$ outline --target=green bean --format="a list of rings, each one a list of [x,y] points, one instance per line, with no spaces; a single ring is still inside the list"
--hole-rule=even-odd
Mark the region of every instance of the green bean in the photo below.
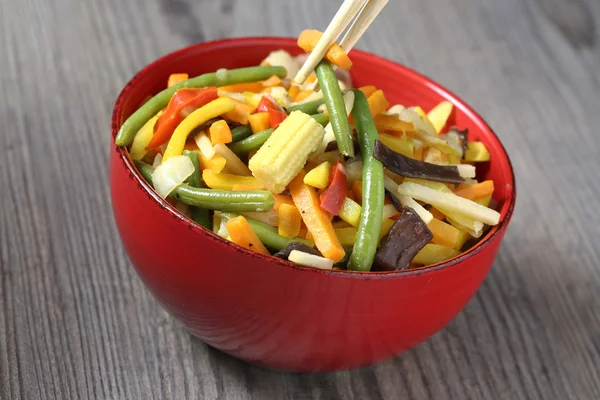
[[[300,111],[309,114],[314,114],[318,112],[318,108],[326,101],[322,98],[315,100],[306,102],[302,102],[291,106],[287,108],[288,112],[296,111]]]
[[[313,243],[304,239],[299,238],[289,239],[279,235],[277,229],[262,222],[251,219],[252,218],[245,217],[254,232],[265,246],[278,251],[283,249],[293,242],[299,242],[307,245],[311,247],[315,247]],[[222,213],[221,218],[231,219],[237,217],[238,215],[231,213]]]
[[[354,246],[347,269],[353,270],[366,271],[370,270],[376,253],[381,225],[384,202],[384,179],[383,164],[373,157],[374,143],[378,138],[378,134],[370,112],[367,100],[363,93],[359,90],[354,90],[355,98],[352,114],[356,128],[363,163],[362,180],[363,186],[361,215]]]
[[[183,155],[187,156],[190,160],[194,166],[195,170],[185,182],[191,186],[200,188],[205,187],[201,176],[201,172],[199,158],[199,152],[197,151],[184,150]]]
[[[334,71],[329,61],[323,60],[317,66],[315,70],[320,87],[322,91],[332,127],[340,152],[345,155],[350,157],[354,157],[354,149],[352,139],[351,130],[342,93],[339,87],[338,81]]]
[[[311,117],[317,122],[324,127],[326,126],[329,121],[329,117],[327,114],[323,113],[319,113],[315,114],[312,114]]]
[[[266,130],[259,132],[248,137],[238,142],[229,145],[230,149],[236,154],[238,155],[247,153],[253,150],[257,149],[265,143],[271,135],[274,129],[266,129]]]
[[[248,125],[241,125],[231,130],[232,136],[232,142],[237,142],[246,138],[252,135],[252,131],[250,126]]]
[[[201,176],[201,171],[199,159],[199,151],[192,151],[184,150],[183,154],[189,158],[192,162],[194,166],[194,172],[188,179],[186,183],[194,187],[201,188],[205,186]],[[190,216],[192,220],[205,227],[211,229],[212,222],[211,220],[210,211],[206,209],[197,207],[191,207]]]
[[[181,82],[173,86],[162,91],[153,97],[133,113],[122,125],[116,137],[115,141],[118,146],[125,146],[129,145],[140,128],[151,118],[162,109],[166,107],[174,93],[178,90],[184,88],[200,88],[210,86],[222,86],[248,82],[260,81],[267,79],[272,75],[276,75],[281,78],[285,77],[287,73],[284,67],[276,66],[258,66],[229,70],[223,70],[198,76]]]
[[[273,195],[268,191],[263,190],[241,191],[235,191],[195,188],[183,182],[169,195],[184,203],[193,206],[208,209],[232,212],[264,212],[273,210],[274,200]],[[144,178],[151,184],[154,170],[151,166],[140,162],[135,162],[136,166]]]

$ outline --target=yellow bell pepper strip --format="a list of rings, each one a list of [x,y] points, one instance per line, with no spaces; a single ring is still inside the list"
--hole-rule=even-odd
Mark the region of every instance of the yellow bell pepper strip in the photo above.
[[[467,147],[464,158],[466,162],[484,162],[490,160],[490,156],[489,152],[486,147],[482,142],[468,142]]]
[[[359,204],[350,198],[346,197],[343,202],[341,209],[338,215],[342,220],[355,227],[358,226],[360,219],[362,208]]]
[[[134,138],[130,151],[130,155],[133,160],[140,160],[146,155],[148,151],[146,148],[150,142],[154,133],[154,127],[156,122],[160,116],[161,112],[150,119],[138,132]]]
[[[458,255],[460,251],[448,247],[437,244],[429,243],[422,248],[415,256],[412,261],[413,264],[422,265],[430,265],[445,261]]]
[[[246,218],[242,216],[237,216],[239,217],[232,218],[227,221],[226,226],[232,241],[237,244],[248,249],[256,251],[263,254],[269,255],[269,252],[252,229]]]
[[[189,75],[186,73],[174,73],[169,76],[168,81],[168,88],[169,88],[179,83],[188,79],[189,79]]]
[[[336,235],[333,227],[329,218],[321,209],[319,205],[319,197],[315,189],[305,184],[303,180],[305,174],[303,170],[293,179],[289,185],[289,189],[294,203],[300,212],[303,220],[311,235],[314,243],[318,249],[325,257],[337,262],[345,256],[345,252]]]
[[[194,128],[213,118],[217,117],[233,110],[235,106],[234,101],[230,98],[225,96],[212,101],[204,106],[194,111],[181,122],[177,127],[168,143],[167,147],[163,156],[163,160],[167,160],[171,157],[182,154],[185,144],[187,138]]]
[[[438,134],[443,131],[453,110],[453,104],[448,101],[442,101],[427,113],[427,118],[431,123]]]
[[[262,189],[263,187],[261,183],[254,177],[250,176],[241,176],[224,173],[218,173],[216,174],[207,169],[205,169],[202,174],[202,178],[207,186],[212,189],[233,190],[233,185],[244,185],[253,187],[257,189]]]
[[[379,140],[392,150],[403,155],[407,157],[414,158],[415,149],[414,142],[409,139],[395,136],[383,133],[379,134]]]
[[[301,217],[300,213],[296,207],[292,205],[286,204],[281,204],[278,213],[278,233],[282,236],[288,238],[293,238],[299,235],[301,225]]]
[[[319,189],[325,189],[329,182],[330,173],[331,165],[329,162],[325,161],[311,170],[305,175],[304,179],[304,183]]]

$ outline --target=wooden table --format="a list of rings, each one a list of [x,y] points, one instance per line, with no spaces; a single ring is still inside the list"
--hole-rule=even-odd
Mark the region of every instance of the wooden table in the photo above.
[[[465,310],[445,329],[413,350],[370,368],[332,374],[304,375],[268,371],[234,360],[191,337],[159,307],[129,265],[112,221],[107,172],[110,115],[117,93],[136,71],[159,56],[189,44],[224,37],[251,35],[296,35],[306,26],[323,29],[341,2],[313,0],[251,1],[182,0],[22,1],[0,0],[0,398],[5,399],[287,399],[600,399],[600,161],[600,2],[593,0],[484,0],[393,0],[358,46],[410,66],[437,80],[474,106],[497,131],[510,153],[517,175],[519,198],[512,224],[491,274]]]

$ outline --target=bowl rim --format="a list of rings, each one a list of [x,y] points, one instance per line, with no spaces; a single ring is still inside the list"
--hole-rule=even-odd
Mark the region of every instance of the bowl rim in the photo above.
[[[180,213],[176,208],[158,195],[137,170],[126,148],[115,145],[115,138],[122,124],[120,122],[123,105],[129,93],[135,85],[149,74],[159,64],[188,52],[212,47],[227,46],[235,42],[248,45],[259,43],[286,44],[295,43],[297,38],[269,36],[247,36],[249,37],[228,38],[210,41],[183,47],[160,57],[144,67],[133,76],[121,91],[115,102],[111,119],[111,149],[117,152],[120,160],[137,182],[137,187],[153,198],[160,209],[165,210],[185,224],[192,230],[208,239],[215,240],[247,256],[256,257],[263,261],[275,263],[281,267],[310,272],[341,277],[368,279],[372,278],[379,279],[399,278],[427,274],[454,267],[487,248],[498,235],[505,231],[512,217],[516,201],[516,185],[514,171],[510,158],[500,139],[486,121],[465,102],[452,92],[428,77],[406,66],[373,53],[354,49],[350,52],[372,58],[378,62],[399,71],[402,75],[422,81],[425,85],[447,98],[471,119],[487,130],[498,142],[501,155],[506,159],[509,169],[509,183],[512,187],[509,198],[504,201],[509,203],[506,212],[501,218],[499,223],[488,231],[481,240],[468,250],[448,260],[434,264],[406,270],[384,271],[368,271],[328,270],[296,264],[286,260],[252,251],[229,241]]]

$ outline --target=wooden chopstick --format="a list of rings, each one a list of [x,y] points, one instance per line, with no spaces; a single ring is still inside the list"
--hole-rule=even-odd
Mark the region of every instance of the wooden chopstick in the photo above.
[[[334,17],[323,34],[321,38],[297,74],[294,79],[297,83],[302,84],[307,78],[321,60],[332,43],[336,41],[355,16],[365,4],[365,0],[345,0],[338,10]]]
[[[385,6],[389,0],[367,0],[363,5],[341,41],[340,45],[347,54],[354,46],[370,25]],[[308,86],[312,90],[317,90],[318,86],[318,80]],[[328,43],[321,57],[322,58],[326,51],[333,42]],[[309,71],[308,74],[313,70],[316,65],[320,60],[320,57]],[[307,65],[309,60],[308,58],[302,68]]]
[[[347,53],[351,50],[368,28],[373,21],[382,10],[388,2],[390,0],[371,0],[366,2],[344,36],[340,43],[343,50]]]

